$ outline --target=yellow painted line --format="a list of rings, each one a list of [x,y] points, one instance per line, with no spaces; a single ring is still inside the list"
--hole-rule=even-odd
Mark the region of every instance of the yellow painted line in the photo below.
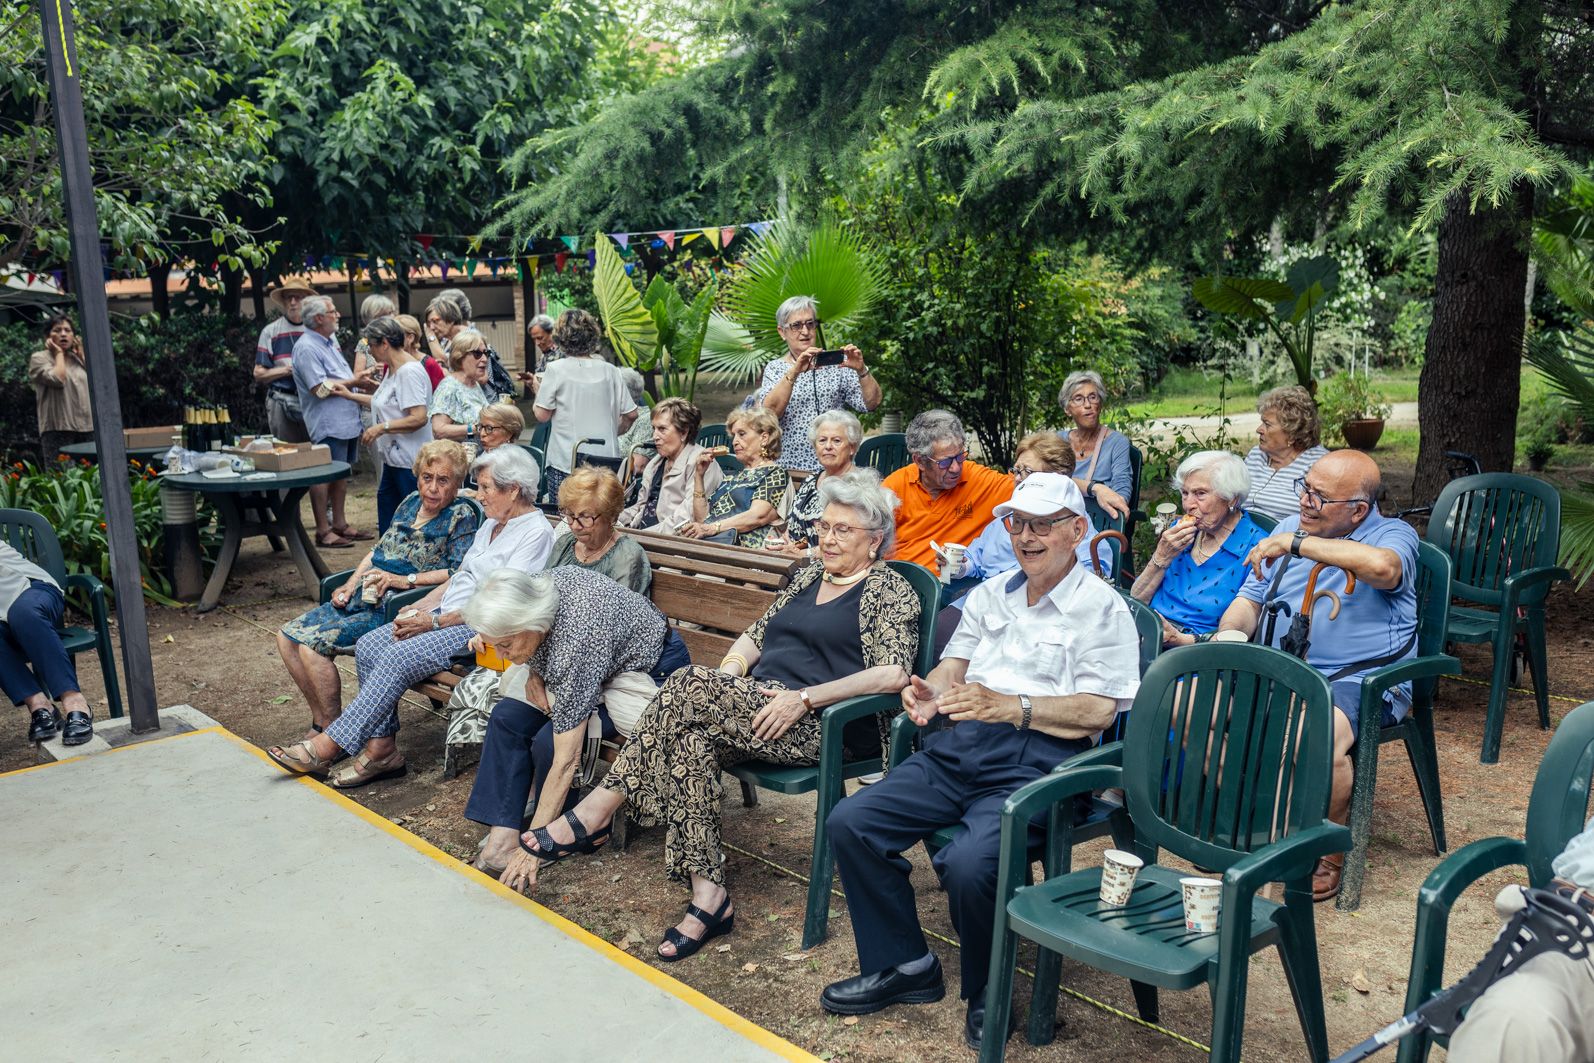
[[[817,1062],[817,1058],[788,1041],[741,1016],[697,990],[652,967],[560,915],[509,888],[335,790],[303,775],[293,780],[451,870],[517,904],[550,925],[750,1041],[787,1060]],[[205,731],[214,731],[281,771],[265,751],[220,726]]]
[[[65,764],[78,762],[90,757],[116,753],[146,745],[187,737],[191,735],[217,733],[233,737],[225,728],[219,725],[174,733],[153,738],[141,739],[105,750],[93,751],[56,761],[52,761],[6,772],[0,774],[0,779],[35,772]]]

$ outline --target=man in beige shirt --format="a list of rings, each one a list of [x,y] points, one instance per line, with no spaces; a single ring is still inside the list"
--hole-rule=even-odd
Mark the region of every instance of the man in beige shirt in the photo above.
[[[28,376],[36,391],[36,406],[43,461],[47,464],[57,461],[62,446],[93,440],[93,421],[84,351],[70,319],[63,313],[48,318],[44,327],[45,349],[32,353],[28,363]]]

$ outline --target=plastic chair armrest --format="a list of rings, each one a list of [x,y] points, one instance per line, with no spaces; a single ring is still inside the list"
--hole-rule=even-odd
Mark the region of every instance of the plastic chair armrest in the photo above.
[[[920,729],[911,716],[904,712],[892,722],[890,747],[888,754],[888,767],[893,768],[900,764],[915,751]]]
[[[71,573],[66,576],[63,589],[68,590],[80,589],[86,592],[89,598],[91,615],[98,630],[104,631],[108,623],[108,612],[106,588],[101,580],[89,573]]]
[[[882,693],[853,697],[824,708],[820,713],[821,741],[820,763],[819,767],[821,779],[840,779],[839,772],[843,762],[843,734],[846,724],[854,720],[899,708],[901,703],[898,695]]]
[[[1348,827],[1326,821],[1297,832],[1287,837],[1248,854],[1227,869],[1223,874],[1225,907],[1241,896],[1249,897],[1265,884],[1274,881],[1286,881],[1309,874],[1319,857],[1347,850],[1353,845]]]
[[[392,622],[403,608],[418,602],[426,596],[434,588],[424,587],[389,594],[384,605],[384,617],[387,622]]]
[[[1087,767],[1104,766],[1122,767],[1123,757],[1123,741],[1106,743],[1071,757],[1053,771],[1053,774],[1067,770]]]
[[[1378,697],[1392,687],[1411,680],[1437,677],[1441,675],[1459,675],[1462,670],[1459,660],[1451,655],[1438,654],[1414,658],[1381,667],[1365,675],[1362,680],[1362,711],[1366,712],[1368,696]]]
[[[346,583],[355,570],[350,569],[335,573],[322,578],[319,588],[319,604],[325,604],[330,601],[333,593]]]
[[[1502,598],[1501,607],[1502,615],[1509,615],[1509,611],[1518,606],[1524,598],[1532,598],[1540,602],[1555,582],[1571,580],[1571,574],[1566,568],[1555,566],[1546,566],[1526,570],[1505,578],[1501,588]]]
[[[1007,833],[1010,821],[1022,823],[1026,828],[1037,814],[1069,798],[1103,789],[1122,785],[1122,767],[1110,764],[1076,765],[1077,756],[1060,767],[1051,774],[1022,786],[1007,798],[1002,809],[1003,835]]]
[[[1527,851],[1525,841],[1500,837],[1492,837],[1471,842],[1440,862],[1419,889],[1406,1007],[1408,1013],[1416,1009],[1441,987],[1448,932],[1448,921],[1452,905],[1466,889],[1490,872],[1513,865],[1526,867]]]

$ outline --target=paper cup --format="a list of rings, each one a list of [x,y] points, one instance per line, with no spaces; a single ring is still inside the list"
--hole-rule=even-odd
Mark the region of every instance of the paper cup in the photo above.
[[[1179,880],[1181,884],[1186,930],[1193,933],[1212,933],[1217,932],[1221,905],[1221,880],[1201,877],[1186,877]]]
[[[940,546],[941,551],[946,559],[940,570],[940,582],[947,585],[952,581],[953,575],[958,569],[968,548],[964,544],[948,543]]]
[[[362,582],[362,599],[365,604],[372,605],[376,604],[380,598],[382,591],[373,578],[368,574]]]
[[[1128,902],[1135,878],[1143,862],[1138,856],[1122,850],[1110,849],[1104,853],[1099,896],[1101,905],[1108,907],[1120,907]]]
[[[1175,517],[1178,507],[1172,503],[1163,503],[1156,506],[1152,523],[1154,533],[1160,536],[1170,525]]]

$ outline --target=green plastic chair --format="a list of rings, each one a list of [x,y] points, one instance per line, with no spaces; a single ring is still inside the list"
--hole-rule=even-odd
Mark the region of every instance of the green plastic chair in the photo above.
[[[1247,514],[1251,519],[1264,533],[1271,535],[1275,530],[1279,521],[1275,518],[1258,510],[1246,510]]]
[[[1444,987],[1444,961],[1451,908],[1464,891],[1490,873],[1510,866],[1525,869],[1529,885],[1543,889],[1553,877],[1551,862],[1586,825],[1594,767],[1594,701],[1575,708],[1560,722],[1539,765],[1528,806],[1523,839],[1492,837],[1473,841],[1446,858],[1432,871],[1418,891],[1414,940],[1406,1001],[1407,1014],[1415,1009]],[[1423,1063],[1435,1038],[1419,1032],[1401,1040],[1398,1063]]]
[[[791,766],[755,760],[741,762],[724,769],[745,785],[790,795],[814,792],[818,794],[802,947],[808,950],[823,941],[828,933],[830,891],[834,875],[834,857],[828,841],[827,817],[844,795],[844,780],[880,771],[883,763],[879,756],[856,760],[845,760],[842,739],[846,723],[882,712],[897,712],[901,706],[898,694],[855,697],[828,707],[821,712],[821,750],[819,766]],[[886,563],[910,583],[920,600],[920,640],[913,674],[923,677],[933,668],[935,619],[939,608],[941,584],[935,575],[917,564],[893,559]]]
[[[911,460],[906,447],[904,433],[881,433],[864,439],[857,452],[854,461],[856,465],[876,469],[883,478],[906,466]]]
[[[75,663],[78,654],[91,649],[98,655],[111,718],[120,718],[124,713],[109,627],[105,587],[99,579],[88,573],[67,574],[64,557],[56,532],[44,517],[31,511],[16,509],[0,509],[0,537],[26,558],[47,572],[64,591],[82,590],[88,595],[93,631],[75,626],[64,626],[59,632],[64,647]]]
[[[1213,998],[1212,1060],[1227,1063],[1240,1056],[1250,953],[1274,945],[1283,961],[1311,1060],[1326,1060],[1328,1052],[1311,894],[1312,873],[1319,857],[1347,848],[1349,831],[1325,820],[1331,790],[1332,704],[1327,680],[1304,662],[1269,647],[1207,642],[1162,655],[1148,668],[1130,713],[1121,766],[1096,763],[1071,767],[1019,789],[1003,806],[996,917],[984,1029],[1007,1029],[1019,937],[1041,947],[1031,1008],[1030,1041],[1044,1044],[1053,1034],[1061,955],[1152,987],[1186,990],[1206,982]],[[1138,855],[1145,861],[1126,906],[1106,909],[1099,904],[1100,867],[1053,875],[1037,886],[1022,886],[1029,869],[1028,828],[1037,815],[1050,814],[1047,870],[1074,841],[1067,817],[1056,814],[1076,796],[1110,786],[1124,787]],[[1186,873],[1155,862],[1162,848],[1222,878],[1222,915],[1215,935],[1185,930],[1179,881]],[[987,1035],[982,1044],[981,1061],[1002,1060],[1006,1039]],[[1283,905],[1256,896],[1271,881],[1285,882]],[[1209,731],[1220,767],[1202,771]]]
[[[1381,667],[1362,680],[1359,714],[1360,728],[1353,754],[1355,771],[1349,819],[1354,846],[1347,857],[1336,908],[1354,911],[1360,904],[1375,793],[1379,746],[1392,741],[1403,741],[1420,793],[1437,857],[1446,851],[1440,776],[1437,759],[1432,709],[1438,676],[1460,674],[1460,661],[1445,653],[1451,584],[1449,558],[1430,542],[1419,543],[1417,614],[1417,657]],[[1393,686],[1409,681],[1414,685],[1411,710],[1400,722],[1383,727],[1383,694]]]
[[[698,432],[697,443],[706,448],[731,445],[731,436],[725,423],[715,423],[702,426]]]
[[[1440,492],[1424,537],[1449,555],[1452,567],[1452,594],[1462,602],[1450,608],[1449,639],[1459,643],[1492,643],[1494,664],[1480,762],[1488,764],[1498,761],[1513,656],[1519,631],[1524,635],[1541,727],[1549,728],[1544,602],[1555,581],[1571,579],[1568,570],[1556,565],[1559,543],[1561,499],[1555,487],[1535,478],[1505,473],[1487,473],[1454,479]]]

